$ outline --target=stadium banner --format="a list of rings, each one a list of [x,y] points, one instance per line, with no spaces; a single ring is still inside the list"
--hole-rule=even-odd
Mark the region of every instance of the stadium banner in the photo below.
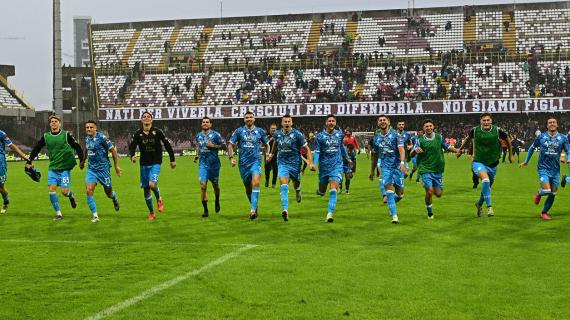
[[[145,110],[153,114],[154,120],[171,120],[200,119],[206,116],[211,118],[222,119],[242,118],[247,111],[252,111],[257,118],[269,118],[280,117],[286,114],[290,114],[294,117],[317,116],[325,116],[329,114],[334,114],[338,116],[360,116],[397,115],[446,114],[463,114],[489,112],[494,113],[560,112],[570,111],[570,98],[541,98],[537,99],[492,99],[470,100],[416,101],[357,102],[353,103],[317,103],[293,104],[241,105],[207,106],[140,108],[120,107],[99,109],[99,121],[138,121]]]

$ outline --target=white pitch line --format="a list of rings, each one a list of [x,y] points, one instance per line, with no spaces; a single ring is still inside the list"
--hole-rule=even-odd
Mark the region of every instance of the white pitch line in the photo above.
[[[151,297],[164,290],[176,285],[181,282],[198,275],[231,259],[237,257],[242,253],[257,246],[255,245],[246,245],[238,249],[214,260],[196,270],[194,270],[182,275],[162,283],[120,303],[119,303],[102,311],[85,319],[88,320],[99,320],[110,316],[122,310]]]
[[[157,245],[178,245],[182,246],[184,245],[225,246],[232,247],[257,246],[252,244],[232,243],[212,243],[190,242],[149,241],[107,241],[85,240],[45,240],[23,239],[0,239],[0,243],[4,242],[9,243],[24,243],[47,244],[75,244],[79,245],[83,244],[92,245]]]

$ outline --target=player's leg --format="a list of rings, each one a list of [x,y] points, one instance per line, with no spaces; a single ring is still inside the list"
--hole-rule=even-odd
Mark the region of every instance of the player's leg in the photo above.
[[[277,180],[277,179],[279,172],[278,168],[277,159],[273,159],[271,163],[272,163],[272,172],[273,170],[272,177],[272,188],[275,188]]]
[[[403,199],[404,193],[404,186],[405,176],[403,172],[398,169],[392,172],[392,182],[394,186],[395,190],[395,201],[398,202],[402,199]]]
[[[432,198],[434,191],[433,184],[433,180],[430,173],[424,173],[422,176],[423,185],[425,192],[425,204],[428,218],[431,219],[433,216]]]
[[[338,177],[331,176],[330,178],[329,176],[329,188],[330,186],[329,195],[329,199],[328,204],[326,221],[330,223],[334,221],[333,215],[336,208],[339,183],[340,178]]]
[[[399,222],[397,214],[396,197],[396,189],[394,183],[394,175],[395,171],[399,171],[398,169],[392,170],[382,168],[382,174],[383,180],[385,191],[386,189],[387,202],[390,216],[392,217],[392,223],[397,223]]]
[[[155,164],[150,166],[149,183],[149,187],[153,193],[157,201],[157,208],[159,212],[163,212],[164,208],[164,202],[159,189],[158,182],[161,168],[161,164]]]
[[[240,175],[241,179],[245,189],[248,200],[251,204],[252,198],[252,187],[251,182],[252,178],[250,170],[250,167],[241,166],[239,167]]]
[[[209,167],[207,173],[207,177],[208,179],[212,184],[214,190],[215,200],[215,213],[219,213],[221,209],[220,202],[220,193],[219,182],[220,166],[216,166],[214,167]]]
[[[92,222],[97,222],[99,221],[96,204],[94,197],[94,194],[95,188],[97,184],[93,182],[87,182],[87,178],[86,181],[86,187],[87,203],[92,215]],[[88,173],[89,175],[89,170]]]
[[[252,172],[251,185],[251,204],[250,219],[256,219],[258,214],[258,206],[260,194],[260,190],[259,186],[260,182],[260,172]]]
[[[471,174],[472,172],[472,177],[473,189],[476,189],[478,187],[479,183],[479,177],[472,169]]]
[[[143,191],[145,202],[149,211],[148,218],[150,220],[155,220],[155,215],[153,205],[151,190],[149,185],[150,181],[151,166],[140,166],[140,184]]]
[[[549,214],[549,210],[550,210],[554,202],[560,179],[560,178],[559,174],[554,174],[549,177],[548,184],[551,191],[548,195],[543,207],[541,215],[541,218],[545,220],[550,220],[551,218]],[[543,189],[543,185],[541,183],[541,189]]]
[[[60,183],[60,175],[58,171],[52,170],[48,170],[48,185],[49,195],[50,201],[54,210],[56,214],[53,218],[53,220],[59,220],[63,218],[57,194],[57,187]]]
[[[77,205],[74,197],[74,193],[71,191],[70,186],[70,171],[68,170],[64,170],[60,172],[61,176],[61,180],[60,185],[62,195],[69,198],[70,202],[72,208],[76,208]]]
[[[106,187],[108,186],[104,186],[104,191],[107,197],[112,200],[114,207],[115,211],[119,211],[120,207],[118,200],[118,197],[116,193],[113,189],[112,186]]]
[[[481,178],[482,189],[479,200],[476,203],[477,211],[477,215],[480,217],[482,214],[482,206],[485,201],[487,208],[492,207],[491,196],[491,186],[490,188],[491,180],[488,171],[487,167],[482,164],[477,162],[473,162],[472,166],[473,172],[477,174],[478,178]]]
[[[280,194],[282,210],[282,217],[284,221],[288,221],[288,204],[289,204],[288,200],[289,186],[288,187],[289,180],[289,176],[287,172],[285,171],[283,167],[281,167],[280,169],[279,167],[280,179]]]
[[[539,182],[539,189],[536,193],[534,199],[535,206],[539,204],[542,196],[548,197],[551,193],[552,192],[550,183],[550,179],[549,175],[545,172],[540,171],[538,172]]]
[[[7,180],[7,171],[4,164],[4,168],[0,168],[0,194],[2,195],[3,201],[3,205],[0,211],[1,214],[5,214],[7,211],[9,204],[8,190],[5,188],[5,184]]]
[[[199,174],[200,194],[201,202],[203,206],[203,212],[202,217],[208,217],[209,215],[208,205],[207,190],[207,184],[208,180],[207,167],[204,165],[200,164],[199,167]]]
[[[387,196],[384,183],[384,182],[382,177],[381,162],[380,158],[377,162],[377,168],[378,185],[381,191],[381,196],[382,198],[384,203],[387,203]]]
[[[345,173],[345,193],[348,194],[349,194],[350,184],[351,186],[351,180],[353,176],[353,173]]]
[[[265,186],[266,188],[270,186],[269,185],[270,176],[272,168],[272,164],[273,160],[270,162],[265,162],[264,164],[265,182]]]

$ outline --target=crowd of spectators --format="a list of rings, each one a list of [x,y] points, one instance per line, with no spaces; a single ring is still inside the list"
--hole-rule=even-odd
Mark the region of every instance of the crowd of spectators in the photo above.
[[[469,130],[479,124],[479,114],[464,114],[462,115],[436,115],[390,116],[392,126],[395,127],[397,121],[402,120],[406,122],[406,130],[413,131],[419,130],[424,119],[429,118],[435,122],[436,132],[440,133],[446,138],[453,138],[459,144],[467,134]],[[546,119],[553,114],[543,113],[520,113],[516,114],[493,114],[493,122],[506,131],[514,138],[520,139],[524,147],[528,147],[536,137],[537,132],[546,130]],[[165,122],[156,121],[156,126],[164,130],[166,136],[172,143],[174,148],[179,151],[195,148],[194,136],[201,130],[200,120],[177,120]],[[140,126],[139,122],[117,123],[101,123],[101,130],[107,132],[118,148],[120,152],[126,152],[128,142],[131,136]],[[377,126],[375,116],[361,117],[337,117],[338,129],[345,130],[349,129],[354,133],[374,132]],[[304,132],[308,139],[324,129],[325,117],[294,117],[294,127]],[[228,140],[235,128],[243,126],[243,119],[235,119],[219,120],[213,119],[213,129],[219,132]],[[560,133],[570,134],[570,114],[562,113],[553,115],[558,119]],[[263,118],[257,118],[255,125],[267,130],[271,124],[276,123],[280,128],[280,119],[276,118],[269,119]],[[363,134],[356,134],[360,137],[367,137]]]

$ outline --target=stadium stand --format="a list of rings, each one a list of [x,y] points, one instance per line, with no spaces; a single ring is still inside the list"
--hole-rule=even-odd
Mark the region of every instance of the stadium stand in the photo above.
[[[0,87],[0,107],[11,108],[21,108],[22,106],[18,100],[5,88],[1,86]]]
[[[567,96],[570,92],[570,75],[567,68],[570,51],[570,11],[564,2],[544,4],[526,4],[491,6],[479,6],[467,11],[460,7],[423,9],[417,15],[407,16],[398,11],[375,11],[356,13],[325,13],[318,15],[251,17],[251,23],[232,18],[185,21],[137,22],[125,29],[125,24],[93,26],[92,38],[100,107],[118,106],[215,105],[250,103],[295,103],[311,101],[358,101],[363,100],[509,98]],[[122,64],[121,68],[110,73],[103,68],[110,64]],[[187,77],[191,79],[192,87],[186,88]],[[168,59],[172,54],[183,58],[174,60]],[[173,86],[177,93],[171,94]]]
[[[93,31],[92,35],[93,53],[95,65],[98,66],[113,64],[117,64],[121,62],[123,56],[127,50],[131,39],[135,33],[136,29],[121,29],[119,30],[107,30]]]

